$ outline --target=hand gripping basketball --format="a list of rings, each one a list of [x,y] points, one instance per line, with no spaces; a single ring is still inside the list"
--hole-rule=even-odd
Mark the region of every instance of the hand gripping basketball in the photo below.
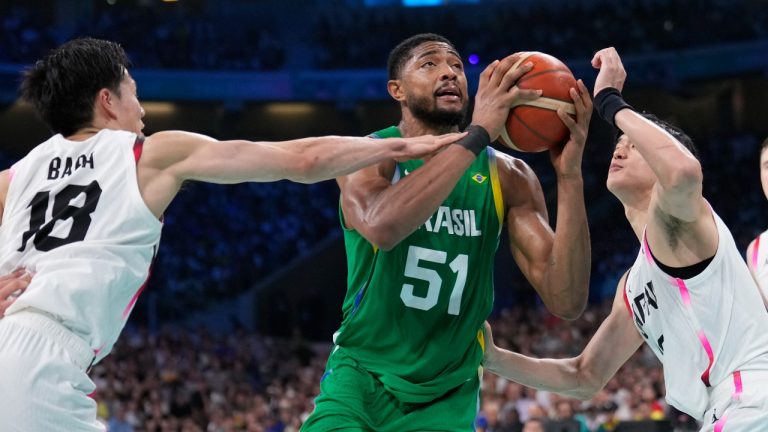
[[[570,69],[558,59],[550,55],[539,52],[523,52],[512,55],[517,59],[510,70],[515,70],[528,63],[534,65],[517,81],[516,86],[521,89],[542,89],[542,96],[534,100],[519,100],[511,109],[504,129],[501,134],[501,143],[513,149],[526,152],[540,152],[556,146],[562,146],[567,140],[570,134],[569,129],[558,116],[557,110],[562,109],[571,116],[575,116],[576,112],[571,96],[571,89],[577,89],[577,83]]]

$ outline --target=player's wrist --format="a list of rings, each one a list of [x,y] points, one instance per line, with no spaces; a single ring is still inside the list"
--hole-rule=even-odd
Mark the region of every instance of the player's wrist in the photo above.
[[[606,87],[596,94],[594,98],[594,106],[602,119],[609,123],[612,127],[617,128],[615,121],[615,117],[618,112],[624,109],[634,110],[635,109],[624,100],[619,90],[613,87]]]
[[[472,152],[476,156],[486,148],[491,142],[489,132],[482,126],[473,124],[466,128],[467,135],[455,143],[455,144],[463,147]]]

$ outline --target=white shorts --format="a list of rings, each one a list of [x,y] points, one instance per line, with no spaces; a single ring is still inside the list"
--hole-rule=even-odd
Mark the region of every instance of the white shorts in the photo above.
[[[700,432],[768,432],[768,371],[740,371],[711,390],[710,397],[712,404],[705,414],[702,428]]]
[[[105,427],[97,419],[97,403],[88,396],[95,390],[95,385],[85,372],[94,356],[87,343],[54,320],[44,314],[23,310],[0,319],[0,432],[98,432],[105,431]]]

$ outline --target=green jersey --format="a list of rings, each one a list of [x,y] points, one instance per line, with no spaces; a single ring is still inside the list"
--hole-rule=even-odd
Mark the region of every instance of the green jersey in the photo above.
[[[348,288],[343,307],[343,323],[334,338],[336,344],[382,382],[385,388],[404,403],[420,403],[432,401],[476,376],[483,356],[481,327],[491,310],[493,302],[493,264],[504,216],[502,198],[494,150],[490,147],[481,153],[466,171],[448,197],[422,226],[389,251],[379,250],[356,231],[345,228],[344,236],[348,263]],[[398,162],[392,183],[422,167],[424,161]],[[396,126],[372,134],[380,138],[401,136]]]

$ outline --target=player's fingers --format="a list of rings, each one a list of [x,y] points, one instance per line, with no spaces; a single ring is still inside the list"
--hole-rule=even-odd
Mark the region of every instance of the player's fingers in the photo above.
[[[21,276],[25,273],[25,269],[17,269],[10,273],[2,276],[0,276],[0,283],[4,282],[5,281],[17,278]]]
[[[5,312],[16,299],[17,298],[13,298],[13,299],[6,300],[4,301],[0,301],[0,318],[2,318],[3,317]]]
[[[590,95],[589,91],[586,86],[580,78],[577,82],[577,85],[586,109],[587,111],[591,111],[593,106],[592,99]]]
[[[521,89],[517,86],[513,86],[509,93],[510,94],[510,98],[513,103],[519,100],[529,101],[538,99],[542,95],[543,91],[539,89]]]
[[[569,94],[573,102],[575,109],[577,113],[583,113],[586,109],[584,101],[579,91],[573,88],[569,89]]]
[[[602,65],[602,56],[601,51],[597,51],[594,55],[591,61],[591,65],[596,69],[600,69]]]
[[[489,82],[488,81],[493,72],[499,64],[499,60],[495,60],[495,61],[489,64],[480,75],[479,80],[480,84],[481,83]]]
[[[577,132],[577,124],[567,112],[562,108],[558,108],[557,112],[558,116],[561,120],[572,133]]]
[[[514,69],[510,68],[504,76],[503,76],[499,86],[504,89],[509,89],[516,84],[519,79],[525,74],[529,72],[533,67],[533,62],[528,62]]]
[[[490,84],[496,87],[500,86],[502,80],[511,69],[515,62],[518,60],[519,56],[518,54],[513,54],[502,59],[494,70],[490,78]]]
[[[452,133],[446,134],[436,137],[435,142],[438,147],[441,147],[446,145],[451,144],[463,138],[467,135],[467,132],[462,132],[458,133]]]
[[[16,291],[25,289],[30,285],[31,278],[27,276],[21,278],[5,282],[4,284],[0,285],[0,299],[4,299]]]

